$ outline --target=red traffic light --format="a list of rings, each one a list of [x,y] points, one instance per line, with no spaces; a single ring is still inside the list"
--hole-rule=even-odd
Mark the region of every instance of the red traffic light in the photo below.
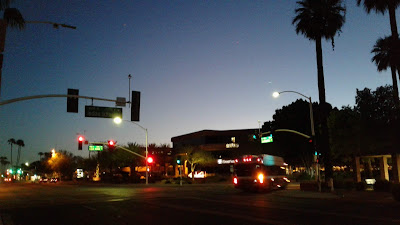
[[[84,141],[84,137],[83,136],[79,136],[78,139],[79,142],[83,142]]]
[[[115,141],[111,140],[108,140],[108,145],[110,146],[114,146],[115,145]]]
[[[148,157],[147,159],[147,163],[152,164],[154,161],[155,160],[151,157]]]

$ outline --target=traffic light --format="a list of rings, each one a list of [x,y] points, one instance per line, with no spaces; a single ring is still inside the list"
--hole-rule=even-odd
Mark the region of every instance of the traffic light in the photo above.
[[[132,98],[131,115],[131,121],[139,121],[140,111],[140,92],[134,91],[132,91]]]
[[[258,139],[257,138],[256,134],[254,134],[253,137],[254,140]]]
[[[147,162],[148,164],[152,164],[154,161],[153,157],[149,156],[147,158]]]
[[[112,140],[108,140],[108,149],[109,151],[113,151],[115,148],[116,142]]]
[[[176,161],[179,166],[181,163],[181,156],[177,156],[177,161]]]
[[[78,150],[82,150],[82,147],[84,139],[85,139],[84,136],[79,136],[78,139]]]
[[[80,98],[67,97],[67,112],[78,113],[78,99]],[[68,89],[68,95],[79,95],[79,90],[77,89]]]

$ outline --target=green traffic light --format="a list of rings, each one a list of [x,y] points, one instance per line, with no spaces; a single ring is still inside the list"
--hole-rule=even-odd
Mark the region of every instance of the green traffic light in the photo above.
[[[181,162],[178,158],[177,163],[179,166]]]

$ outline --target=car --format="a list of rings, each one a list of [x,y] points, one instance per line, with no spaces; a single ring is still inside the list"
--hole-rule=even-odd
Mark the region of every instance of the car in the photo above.
[[[12,180],[12,178],[4,178],[4,182],[11,182]]]
[[[56,183],[60,180],[57,178],[51,178],[50,181],[50,183]]]
[[[47,183],[48,182],[48,178],[44,177],[40,178],[39,182],[42,183]]]

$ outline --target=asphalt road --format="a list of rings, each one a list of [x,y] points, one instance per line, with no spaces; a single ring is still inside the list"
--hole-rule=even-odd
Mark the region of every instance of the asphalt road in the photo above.
[[[223,184],[186,185],[182,187],[174,185],[151,185],[147,187],[143,185],[76,185],[54,184],[17,184],[0,184],[0,225],[51,224],[83,224],[87,225],[94,224],[98,225],[107,224],[113,225],[128,224],[201,224],[209,225],[214,224],[372,224],[400,224],[400,203],[393,201],[364,201],[355,199],[337,198],[326,199],[293,197],[290,193],[296,190],[278,191],[264,194],[256,193],[247,193],[234,189],[231,185]]]

